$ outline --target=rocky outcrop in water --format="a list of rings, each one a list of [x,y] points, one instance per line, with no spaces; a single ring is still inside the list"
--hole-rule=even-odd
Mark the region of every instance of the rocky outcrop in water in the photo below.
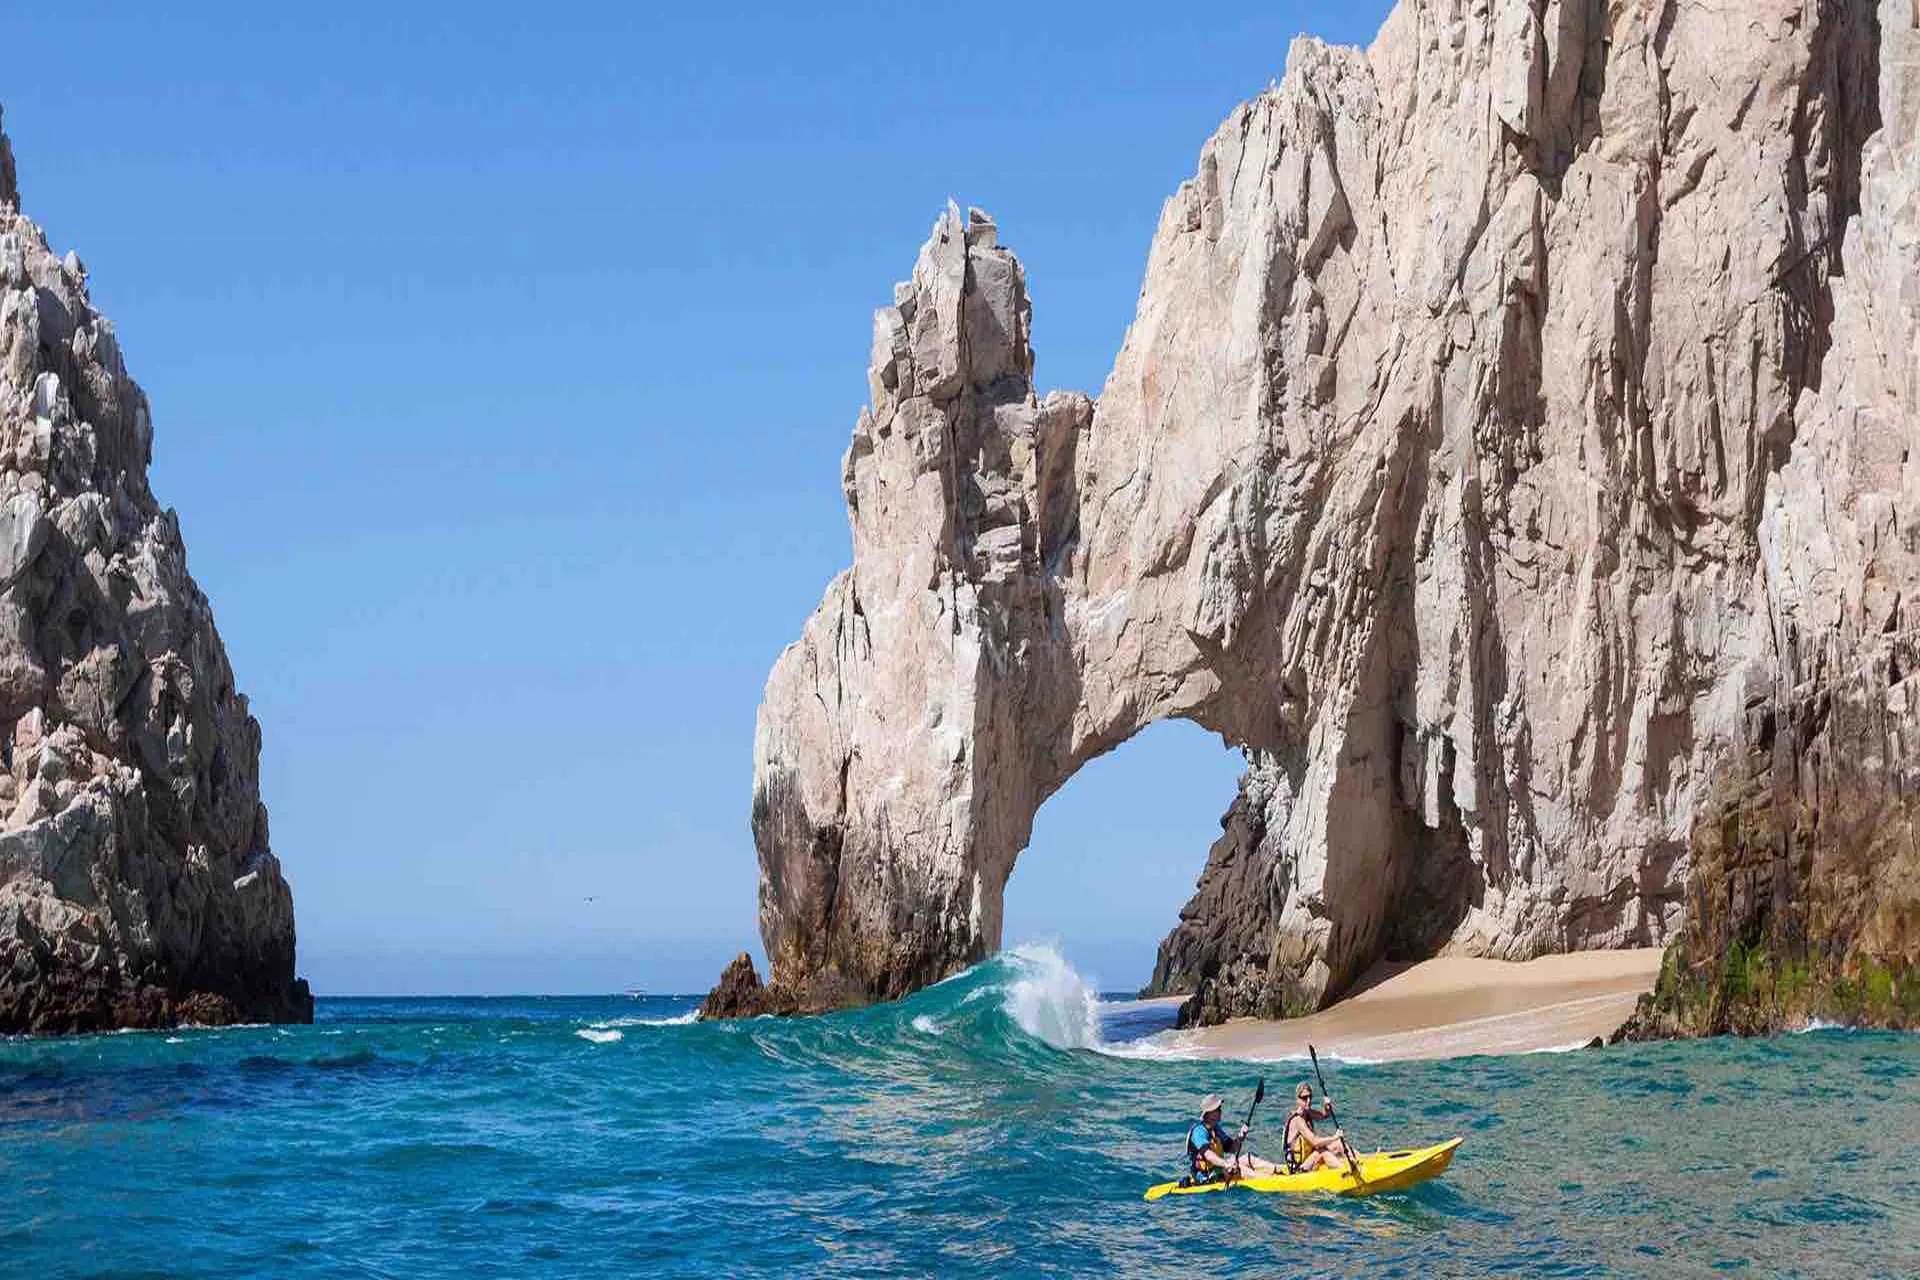
[[[753,819],[772,992],[803,1009],[892,997],[947,975],[999,944],[1002,890],[1039,805],[1083,764],[1159,718],[1187,717],[1248,751],[1255,767],[1185,920],[1162,951],[1217,1009],[1303,1009],[1337,996],[1374,960],[1450,950],[1517,959],[1555,950],[1669,943],[1704,984],[1733,940],[1773,930],[1825,973],[1904,972],[1920,960],[1909,755],[1920,738],[1904,647],[1915,628],[1916,245],[1914,0],[1761,0],[1728,9],[1656,0],[1402,0],[1368,51],[1297,41],[1278,87],[1233,112],[1162,214],[1133,325],[1099,400],[1034,390],[1024,274],[985,215],[945,216],[876,325],[870,393],[844,464],[855,556],[770,677],[756,732]]]
[[[1143,998],[1178,994],[1190,996],[1179,1017],[1180,1025],[1209,1025],[1236,1016],[1281,1016],[1290,1011],[1273,1001],[1278,994],[1267,984],[1267,967],[1280,900],[1263,847],[1266,841],[1269,809],[1285,784],[1285,774],[1270,761],[1251,765],[1227,814],[1221,820],[1222,834],[1211,847],[1194,896],[1180,912],[1179,921],[1159,947],[1152,979],[1140,993]]]
[[[778,1002],[764,986],[749,954],[743,951],[723,971],[719,981],[704,999],[698,1011],[700,1019],[731,1019],[797,1012],[797,1010]]]
[[[258,796],[259,726],[236,688],[208,603],[188,573],[177,519],[157,504],[147,485],[153,427],[146,398],[125,371],[112,326],[88,304],[85,270],[76,255],[54,256],[41,230],[20,214],[11,151],[0,134],[0,1034],[251,1020],[310,1021],[312,999],[295,975],[292,895],[269,846],[267,813]]]

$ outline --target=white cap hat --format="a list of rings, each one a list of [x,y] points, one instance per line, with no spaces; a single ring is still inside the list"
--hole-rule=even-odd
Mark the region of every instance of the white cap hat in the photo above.
[[[1223,1109],[1223,1099],[1218,1094],[1209,1094],[1204,1098],[1199,1113],[1204,1117],[1207,1113]]]

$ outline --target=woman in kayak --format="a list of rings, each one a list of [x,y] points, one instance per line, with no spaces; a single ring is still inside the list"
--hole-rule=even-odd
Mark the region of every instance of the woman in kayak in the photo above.
[[[1296,1089],[1297,1107],[1289,1114],[1283,1134],[1283,1139],[1289,1173],[1305,1172],[1324,1167],[1342,1169],[1348,1168],[1347,1148],[1343,1132],[1338,1130],[1331,1136],[1322,1138],[1314,1132],[1312,1122],[1316,1119],[1332,1120],[1333,1110],[1330,1098],[1323,1097],[1320,1109],[1312,1106],[1312,1089],[1304,1080]]]
[[[1190,1128],[1187,1140],[1189,1167],[1188,1185],[1204,1183],[1224,1176],[1230,1180],[1239,1177],[1269,1175],[1281,1172],[1277,1165],[1239,1150],[1249,1132],[1249,1127],[1243,1123],[1236,1137],[1229,1137],[1222,1123],[1223,1100],[1217,1095],[1210,1094],[1202,1102],[1201,1122]]]

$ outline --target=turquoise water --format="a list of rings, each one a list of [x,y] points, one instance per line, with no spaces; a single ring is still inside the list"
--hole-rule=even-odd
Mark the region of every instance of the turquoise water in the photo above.
[[[687,999],[321,1000],[316,1025],[0,1042],[0,1275],[19,1276],[1139,1275],[1296,1275],[1309,1257],[1337,1275],[1920,1275],[1920,1037],[1842,1032],[1429,1063],[1332,1065],[1329,1082],[1348,1128],[1364,1145],[1468,1138],[1447,1176],[1403,1195],[1351,1202],[1235,1193],[1143,1203],[1142,1189],[1179,1171],[1182,1135],[1194,1098],[1217,1087],[1239,1113],[1260,1070],[1277,1089],[1303,1074],[1301,1065],[1167,1061],[1153,1044],[1115,1044],[1163,1014],[1093,1003],[1056,955],[1010,954],[897,1005],[819,1019],[710,1025],[669,1022],[692,1007]]]

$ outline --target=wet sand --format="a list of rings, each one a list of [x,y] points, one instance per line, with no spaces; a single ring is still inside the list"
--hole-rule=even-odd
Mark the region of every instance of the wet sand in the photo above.
[[[1630,1015],[1640,994],[1651,989],[1660,967],[1660,948],[1553,955],[1524,963],[1448,956],[1414,964],[1375,966],[1351,995],[1330,1008],[1304,1018],[1281,1020],[1238,1019],[1219,1026],[1165,1036],[1164,1046],[1197,1056],[1272,1060],[1305,1056],[1309,1044],[1347,1060],[1380,1061],[1526,1052],[1577,1047],[1609,1034]]]

